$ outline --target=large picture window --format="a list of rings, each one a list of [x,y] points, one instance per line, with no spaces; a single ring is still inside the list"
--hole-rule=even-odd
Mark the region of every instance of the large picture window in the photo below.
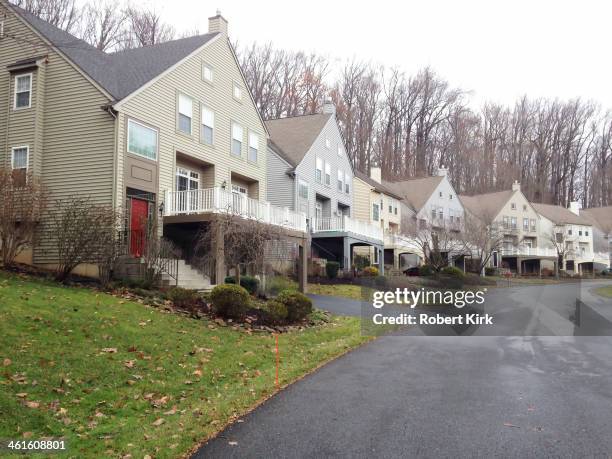
[[[128,152],[134,154],[142,156],[153,160],[157,160],[158,136],[157,130],[146,126],[133,120],[128,120]]]

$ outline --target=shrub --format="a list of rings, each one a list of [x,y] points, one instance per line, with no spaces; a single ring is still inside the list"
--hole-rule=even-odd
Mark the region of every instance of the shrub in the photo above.
[[[434,274],[434,269],[429,265],[425,264],[425,265],[420,266],[419,271],[419,275],[422,276],[430,276]]]
[[[223,317],[238,319],[242,318],[246,313],[250,305],[250,297],[248,291],[242,287],[234,284],[224,284],[214,287],[210,295],[212,305],[215,312]]]
[[[363,269],[363,275],[367,277],[376,277],[379,275],[379,271],[377,267],[372,266],[368,266]]]
[[[170,300],[177,307],[181,308],[188,309],[198,302],[198,294],[194,290],[190,290],[179,287],[171,287],[165,294],[166,299]]]
[[[333,261],[327,261],[326,265],[325,266],[326,274],[329,279],[335,279],[337,276],[340,266],[339,262]]]
[[[255,295],[257,293],[259,286],[259,281],[257,278],[250,276],[240,276],[240,286],[246,289],[251,295]],[[235,276],[229,276],[224,279],[226,284],[236,284]]]
[[[461,279],[465,277],[465,273],[463,271],[456,267],[450,266],[449,266],[442,268],[441,273],[444,275]]]
[[[278,301],[285,305],[288,313],[287,318],[289,322],[294,322],[302,320],[312,312],[312,301],[305,295],[299,292],[285,290],[280,293],[276,299]]]
[[[274,324],[281,324],[286,322],[288,315],[288,311],[287,306],[283,303],[275,299],[267,301],[265,305],[266,318],[269,323]]]
[[[541,275],[544,277],[551,277],[554,275],[554,271],[552,269],[548,268],[543,268],[541,271]]]
[[[272,277],[266,281],[266,292],[273,296],[278,295],[281,291],[286,290],[297,290],[297,286],[296,282],[292,280],[282,276],[276,276]]]
[[[369,266],[370,262],[369,256],[362,255],[358,254],[355,254],[353,258],[353,263],[354,265],[357,270],[361,270],[368,266]]]
[[[495,276],[497,272],[496,268],[492,267],[485,267],[485,275],[488,276]]]

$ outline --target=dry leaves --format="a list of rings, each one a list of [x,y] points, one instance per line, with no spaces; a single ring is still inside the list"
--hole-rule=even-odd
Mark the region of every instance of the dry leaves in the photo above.
[[[159,426],[165,423],[165,420],[163,418],[159,418],[151,424],[154,426]]]
[[[12,362],[11,359],[7,358],[6,357],[3,361],[3,366],[7,366],[11,365]]]
[[[117,348],[103,348],[102,347],[101,352],[110,353],[117,353]]]
[[[29,401],[25,403],[28,408],[36,409],[40,407],[40,402],[32,401]]]

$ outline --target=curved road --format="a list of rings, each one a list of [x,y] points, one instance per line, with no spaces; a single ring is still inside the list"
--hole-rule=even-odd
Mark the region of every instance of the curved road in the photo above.
[[[523,337],[503,336],[385,336],[350,353],[284,390],[202,447],[193,457],[284,457],[475,457],[612,456],[612,338],[608,336]],[[534,303],[553,306],[559,301],[562,310],[572,311],[576,287],[563,284],[544,289],[540,286],[507,289],[503,292],[492,292],[486,304],[501,312],[511,302],[514,311],[532,307]],[[594,283],[585,283],[577,294],[590,306],[600,321],[612,320],[612,301],[593,295]],[[314,297],[318,307],[333,304],[332,310],[354,315],[357,302]],[[531,330],[542,331],[532,318],[526,321]]]

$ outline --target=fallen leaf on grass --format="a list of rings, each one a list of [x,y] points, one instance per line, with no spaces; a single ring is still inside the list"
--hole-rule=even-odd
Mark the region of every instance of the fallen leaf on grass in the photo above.
[[[162,418],[158,418],[157,420],[152,423],[152,425],[157,426],[163,425],[162,424],[166,421]]]
[[[32,432],[28,431],[23,433],[23,438],[25,439],[30,438],[33,434]]]
[[[165,415],[172,415],[176,414],[177,410],[177,406],[173,406],[170,410],[163,413]]]
[[[15,395],[19,398],[23,398],[27,397],[28,394],[24,392],[20,393],[18,393]]]
[[[26,406],[30,408],[36,409],[39,408],[40,404],[39,402],[32,401],[28,401],[27,403],[26,401]]]
[[[202,376],[202,370],[198,369],[193,372],[193,375],[200,377]]]
[[[135,361],[133,360],[129,360],[124,362],[124,366],[128,368],[133,368],[135,364]]]
[[[6,357],[3,361],[3,366],[7,366],[11,365],[12,362],[11,359],[7,358]]]
[[[117,348],[103,348],[102,347],[101,352],[111,353],[115,353],[117,352]]]

